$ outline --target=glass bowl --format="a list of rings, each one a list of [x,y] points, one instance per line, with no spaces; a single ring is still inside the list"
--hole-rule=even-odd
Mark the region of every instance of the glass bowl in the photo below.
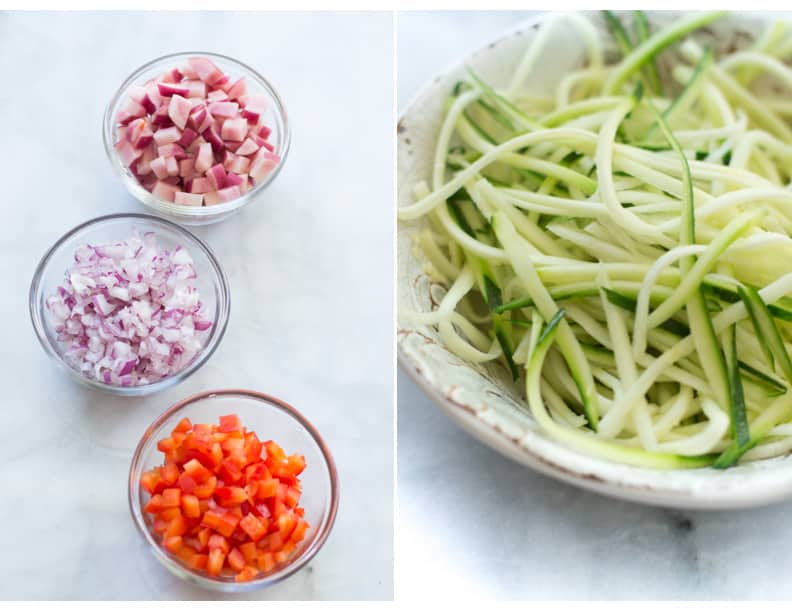
[[[252,68],[233,58],[218,54],[200,51],[169,54],[153,60],[137,69],[125,80],[111,99],[105,111],[103,122],[103,142],[109,161],[130,193],[143,204],[158,214],[186,225],[204,225],[214,223],[226,218],[257,198],[279,173],[286,161],[290,146],[290,129],[286,110],[279,95],[270,82]],[[115,118],[119,109],[126,101],[129,88],[141,84],[171,68],[179,66],[189,58],[198,56],[209,58],[225,73],[234,78],[245,76],[251,93],[262,93],[268,95],[272,103],[263,118],[272,131],[270,141],[281,160],[265,179],[239,198],[225,203],[200,207],[181,205],[159,199],[142,186],[127,167],[122,163],[114,147],[116,135],[116,125]]]
[[[215,351],[225,332],[230,311],[230,296],[228,282],[218,262],[209,247],[187,230],[174,223],[151,215],[130,213],[108,215],[90,220],[72,229],[59,239],[42,258],[33,276],[29,296],[30,314],[35,331],[45,351],[76,380],[87,387],[123,396],[142,396],[168,388],[186,379],[201,367]],[[141,235],[146,232],[154,232],[160,247],[171,248],[181,244],[193,258],[197,276],[195,283],[203,303],[206,317],[214,321],[206,336],[202,350],[188,366],[178,372],[157,381],[143,385],[123,387],[88,378],[71,365],[63,354],[63,350],[51,323],[46,303],[47,298],[55,293],[71,263],[76,249],[81,245],[103,243],[125,239],[136,229]]]
[[[308,563],[320,549],[331,531],[337,512],[339,493],[338,477],[333,459],[323,439],[310,422],[295,409],[283,401],[260,392],[235,389],[225,389],[200,393],[176,403],[152,423],[143,435],[134,453],[129,474],[129,506],[136,526],[158,560],[173,574],[193,584],[216,591],[231,592],[242,592],[255,590],[270,586],[290,576]],[[305,537],[289,559],[282,565],[249,582],[235,582],[233,576],[211,576],[187,567],[179,559],[160,546],[152,529],[152,518],[142,511],[149,497],[140,485],[140,479],[143,473],[163,463],[163,455],[157,448],[157,441],[168,436],[182,418],[187,417],[194,423],[217,423],[220,415],[237,414],[245,428],[255,431],[261,440],[272,439],[281,446],[287,454],[298,453],[305,456],[306,467],[301,476],[303,494],[300,503],[305,509],[304,517],[310,526]]]

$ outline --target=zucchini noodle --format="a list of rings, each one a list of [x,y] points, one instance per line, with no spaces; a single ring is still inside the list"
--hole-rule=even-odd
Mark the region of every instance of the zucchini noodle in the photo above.
[[[638,11],[630,28],[609,12],[604,18],[617,42],[603,40],[589,18],[567,13],[542,25],[502,89],[473,72],[454,87],[438,137],[430,178],[415,187],[413,203],[398,209],[402,229],[415,228],[415,243],[426,259],[425,273],[447,289],[437,308],[427,313],[400,309],[400,317],[415,326],[435,327],[446,348],[471,364],[503,364],[507,383],[524,390],[525,408],[547,435],[585,454],[616,462],[656,469],[727,468],[738,463],[781,456],[792,451],[792,104],[784,98],[792,94],[792,29],[775,22],[752,44],[721,57],[699,44],[696,31],[725,15],[721,12],[692,14],[658,30]],[[531,75],[540,69],[554,28],[572,28],[585,46],[583,63],[559,78],[554,92],[530,92]],[[622,59],[608,62],[615,46]]]

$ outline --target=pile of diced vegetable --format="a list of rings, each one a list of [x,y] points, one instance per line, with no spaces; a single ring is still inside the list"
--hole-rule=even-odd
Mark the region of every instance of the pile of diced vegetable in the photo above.
[[[792,107],[792,35],[788,22],[771,23],[761,36],[717,54],[712,36],[687,36],[726,15],[719,12],[687,15],[663,28],[654,29],[644,14],[636,11],[630,22],[606,11],[603,21],[613,33],[605,43],[589,17],[573,13],[548,21],[537,31],[509,81],[497,89],[472,71],[453,90],[439,134],[430,181],[415,185],[415,202],[398,210],[425,253],[426,273],[448,290],[435,310],[420,312],[401,308],[401,318],[412,326],[428,326],[450,351],[474,365],[496,362],[525,390],[526,410],[549,436],[581,452],[617,462],[652,468],[731,467],[736,462],[782,456],[792,451]],[[546,49],[551,32],[562,25],[578,35],[586,51],[583,64],[559,76],[553,92],[532,89],[531,71],[548,70]]]
[[[116,116],[117,128],[115,148],[121,161],[144,187],[159,199],[187,206],[215,205],[237,199],[266,178],[281,160],[268,140],[273,130],[264,122],[271,100],[264,93],[249,93],[245,77],[234,78],[220,70],[209,58],[193,57],[180,67],[169,70],[157,78],[129,89],[127,99]]]
[[[255,432],[245,429],[237,415],[220,416],[218,424],[193,424],[186,417],[180,421],[169,436],[159,441],[157,448],[164,454],[164,464],[143,474],[140,486],[151,495],[143,510],[150,515],[153,530],[165,549],[177,557],[190,568],[214,576],[234,577],[236,581],[250,581],[286,563],[305,536],[309,526],[304,517],[304,510],[299,504],[302,489],[299,476],[306,467],[304,456],[296,454],[288,455],[272,440],[261,442]]]
[[[46,304],[65,358],[75,368],[89,378],[114,386],[137,386],[147,384],[177,373],[190,364],[203,347],[206,334],[213,324],[205,315],[195,283],[196,272],[191,254],[180,245],[168,250],[160,246],[151,231],[140,236],[137,232],[125,240],[102,245],[84,245],[76,249],[73,262],[56,294],[47,298]]]

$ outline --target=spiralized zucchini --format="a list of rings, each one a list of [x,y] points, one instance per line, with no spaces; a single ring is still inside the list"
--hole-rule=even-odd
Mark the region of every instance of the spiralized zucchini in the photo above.
[[[432,176],[414,187],[415,202],[398,210],[403,229],[426,217],[415,237],[426,258],[426,272],[448,290],[433,313],[400,310],[400,316],[415,325],[434,326],[448,349],[473,364],[499,361],[525,393],[526,408],[548,435],[584,453],[623,463],[653,468],[730,467],[739,462],[781,456],[792,451],[792,126],[792,67],[792,33],[786,23],[772,23],[751,47],[720,58],[696,41],[695,31],[722,17],[723,13],[692,14],[656,32],[641,12],[627,18],[605,14],[622,60],[608,63],[605,45],[587,17],[563,15],[542,25],[508,83],[498,90],[473,71],[454,88],[436,146]],[[586,64],[563,78],[550,96],[526,91],[529,74],[536,69],[553,28],[575,28],[586,45]]]

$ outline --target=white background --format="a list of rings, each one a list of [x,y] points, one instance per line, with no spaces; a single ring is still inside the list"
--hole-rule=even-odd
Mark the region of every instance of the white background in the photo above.
[[[336,525],[324,548],[309,566],[280,585],[243,598],[388,599],[392,597],[393,337],[392,185],[393,141],[392,17],[388,14],[251,14],[215,13],[0,14],[0,170],[3,198],[0,222],[0,335],[0,384],[3,394],[0,434],[0,598],[62,599],[206,599],[218,596],[182,583],[159,566],[134,528],[127,505],[126,479],[132,452],[147,424],[176,400],[209,388],[245,387],[271,393],[293,404],[318,426],[335,457],[341,482],[341,502]],[[195,49],[220,52],[241,59],[269,77],[283,96],[294,129],[292,149],[282,173],[260,199],[229,220],[196,231],[213,249],[230,280],[232,303],[228,332],[212,359],[187,382],[147,399],[118,399],[79,388],[49,360],[37,342],[28,318],[27,291],[37,261],[56,239],[74,225],[101,214],[144,210],[123,188],[106,159],[100,138],[103,108],[123,79],[142,63],[162,54]]]
[[[724,512],[683,512],[644,507],[587,493],[539,475],[500,456],[453,425],[403,373],[398,374],[398,467],[397,592],[401,599],[462,597],[548,599],[769,599],[792,598],[792,520],[792,502],[755,510]],[[490,12],[421,14],[399,13],[397,21],[398,94],[399,110],[403,111],[419,86],[528,17],[530,13]]]

